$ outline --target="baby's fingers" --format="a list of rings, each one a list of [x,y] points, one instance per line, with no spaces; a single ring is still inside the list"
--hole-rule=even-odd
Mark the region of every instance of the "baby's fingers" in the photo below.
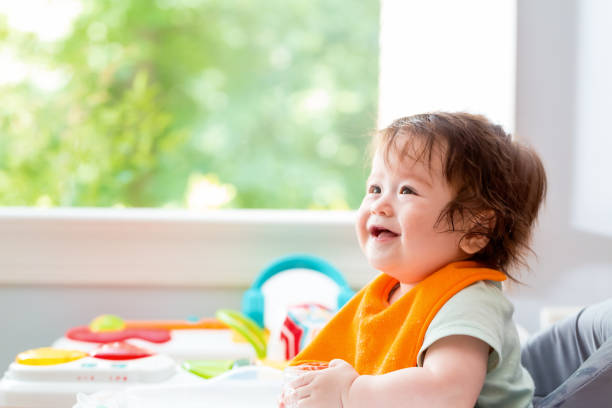
[[[313,385],[309,384],[296,389],[295,389],[292,396],[293,400],[297,402],[298,404],[301,400],[302,401],[311,397],[313,390],[312,391],[312,386]]]
[[[349,363],[344,360],[340,359],[334,359],[330,361],[329,366],[331,368],[337,367],[340,366],[348,366],[352,367]]]
[[[293,389],[297,389],[301,387],[303,387],[309,384],[313,381],[314,377],[317,374],[314,372],[310,373],[309,373],[301,375],[297,378],[293,380],[289,383],[289,386]]]

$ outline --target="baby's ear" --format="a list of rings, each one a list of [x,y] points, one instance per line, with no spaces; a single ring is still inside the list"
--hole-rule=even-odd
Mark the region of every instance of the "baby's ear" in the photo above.
[[[475,235],[471,236],[462,238],[459,244],[460,249],[467,254],[472,255],[478,252],[482,249],[488,244],[489,240],[488,236],[482,235]]]
[[[489,241],[488,233],[494,229],[496,221],[494,210],[487,210],[481,212],[470,220],[470,224],[468,230],[468,234],[461,239],[459,245],[461,250],[470,255],[474,254],[485,248]]]

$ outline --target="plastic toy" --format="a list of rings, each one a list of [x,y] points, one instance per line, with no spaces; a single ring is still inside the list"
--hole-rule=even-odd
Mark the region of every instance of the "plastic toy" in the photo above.
[[[338,285],[340,290],[338,295],[337,304],[337,309],[341,308],[354,294],[340,272],[323,259],[308,255],[302,254],[298,254],[279,259],[271,264],[262,271],[256,279],[249,290],[244,295],[242,301],[242,313],[255,321],[260,327],[264,327],[264,297],[261,290],[264,283],[272,277],[284,271],[292,269],[307,269],[322,273],[330,278]]]
[[[285,355],[285,359],[289,360],[296,356],[318,333],[331,318],[334,314],[331,310],[324,306],[312,303],[308,304],[297,305],[290,308],[284,321],[280,334],[281,340],[284,345]]]
[[[125,322],[120,317],[113,315],[103,315],[98,317],[91,322],[90,327],[91,331],[96,332],[114,331],[121,330],[125,328]]]
[[[203,378],[208,379],[219,375],[225,372],[243,366],[255,364],[276,366],[278,364],[271,364],[265,360],[267,351],[267,333],[262,329],[253,321],[235,310],[223,309],[216,312],[217,318],[249,342],[255,352],[257,357],[256,361],[247,359],[231,360],[209,360],[185,361],[181,366],[186,370]]]
[[[11,365],[0,382],[0,408],[67,408],[74,405],[77,393],[81,393],[78,406],[97,400],[85,396],[104,390],[110,396],[126,395],[130,401],[142,403],[129,406],[166,407],[173,404],[183,407],[232,406],[274,406],[282,384],[282,371],[271,367],[284,368],[286,361],[272,361],[267,358],[269,333],[263,328],[263,296],[260,290],[266,280],[283,271],[291,269],[311,269],[328,276],[341,287],[336,306],[341,307],[353,294],[339,272],[323,260],[305,255],[294,255],[277,261],[264,270],[244,298],[243,306],[261,303],[261,308],[251,308],[250,316],[261,317],[257,322],[235,311],[221,308],[215,317],[194,321],[129,321],[114,315],[98,316],[89,325],[69,329],[64,337],[53,343],[53,347],[22,352]],[[298,316],[293,321],[307,321],[301,339],[313,331],[306,316]],[[116,405],[90,405],[96,408],[123,407],[118,401]]]
[[[224,323],[214,318],[204,318],[196,321],[184,320],[141,320],[123,321],[123,319],[114,315],[102,315],[93,320],[89,326],[90,330],[94,332],[111,331],[116,331],[126,329],[146,329],[169,330],[194,329],[226,329],[227,327]]]
[[[252,320],[236,311],[225,309],[221,309],[216,314],[217,318],[239,334],[250,343],[259,359],[263,359],[266,357],[267,349],[267,343],[266,332],[261,328]]]
[[[154,353],[167,355],[180,363],[187,360],[228,360],[253,359],[257,357],[252,346],[243,339],[235,335],[232,329],[218,319],[212,318],[203,319],[195,322],[162,320],[158,321],[125,321],[118,316],[104,315],[96,318],[87,326],[81,326],[69,329],[64,336],[53,343],[53,347],[61,349],[68,349],[90,351],[105,343],[121,341],[146,349]]]
[[[283,375],[281,370],[263,366],[249,366],[234,369],[211,380],[193,384],[180,385],[166,384],[158,386],[145,386],[131,387],[122,392],[99,392],[89,396],[83,395],[78,395],[78,402],[73,408],[166,408],[175,406],[182,408],[245,408],[265,408],[276,407],[283,383]]]
[[[132,339],[139,339],[154,343],[164,343],[170,341],[171,335],[169,330],[147,329],[128,329],[124,328],[116,331],[108,330],[97,332],[92,331],[89,327],[83,326],[69,329],[66,334],[66,338],[76,341],[99,344],[120,341],[124,341]]]
[[[130,386],[146,384],[167,384],[178,383],[185,384],[201,382],[201,378],[177,367],[175,361],[167,356],[153,354],[148,351],[123,342],[117,342],[103,345],[89,353],[76,350],[62,350],[50,348],[35,349],[20,353],[11,365],[0,383],[0,407],[21,408],[67,408],[73,406],[78,392],[91,393],[104,389],[118,391]]]
[[[195,360],[191,361],[186,361],[181,365],[185,370],[206,379],[214,378],[228,371],[244,366],[248,366],[252,364],[252,362],[248,360]]]
[[[239,367],[252,365],[256,358],[226,359],[188,360],[179,365],[169,356],[157,354],[126,341],[101,344],[95,342],[96,347],[88,352],[80,350],[65,350],[54,348],[41,348],[20,353],[11,365],[0,383],[0,407],[38,408],[61,407],[69,407],[74,404],[77,393],[91,393],[102,390],[119,392],[127,387],[142,384],[156,384],[156,387],[169,384],[191,384],[215,377]],[[235,311],[224,309],[217,313],[219,321],[223,321],[224,332],[234,330],[244,337],[255,350],[250,352],[261,362],[266,356],[266,333],[252,321]],[[114,333],[111,331],[104,331],[97,334]]]

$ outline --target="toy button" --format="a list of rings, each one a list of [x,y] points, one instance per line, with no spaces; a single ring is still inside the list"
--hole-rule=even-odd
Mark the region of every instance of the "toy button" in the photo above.
[[[57,349],[53,348],[39,348],[26,351],[18,354],[15,361],[20,364],[41,366],[62,364],[77,360],[88,356],[88,354],[82,351]]]
[[[102,315],[97,317],[90,323],[89,327],[92,333],[119,331],[124,330],[126,326],[122,318],[114,315]]]
[[[124,342],[113,342],[102,346],[90,353],[91,356],[96,358],[108,360],[130,360],[152,356],[153,354],[147,350]]]
[[[66,334],[66,337],[72,340],[97,343],[105,343],[118,342],[131,339],[136,338],[155,343],[161,343],[168,342],[171,338],[170,332],[167,330],[149,329],[127,329],[112,331],[103,331],[93,332],[89,327],[81,326],[69,330]]]

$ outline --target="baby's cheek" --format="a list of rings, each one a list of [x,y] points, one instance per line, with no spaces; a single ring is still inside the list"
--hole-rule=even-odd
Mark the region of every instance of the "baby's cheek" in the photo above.
[[[356,235],[359,242],[361,248],[363,249],[367,238],[367,232],[366,227],[367,217],[360,216],[357,220],[355,227]]]

